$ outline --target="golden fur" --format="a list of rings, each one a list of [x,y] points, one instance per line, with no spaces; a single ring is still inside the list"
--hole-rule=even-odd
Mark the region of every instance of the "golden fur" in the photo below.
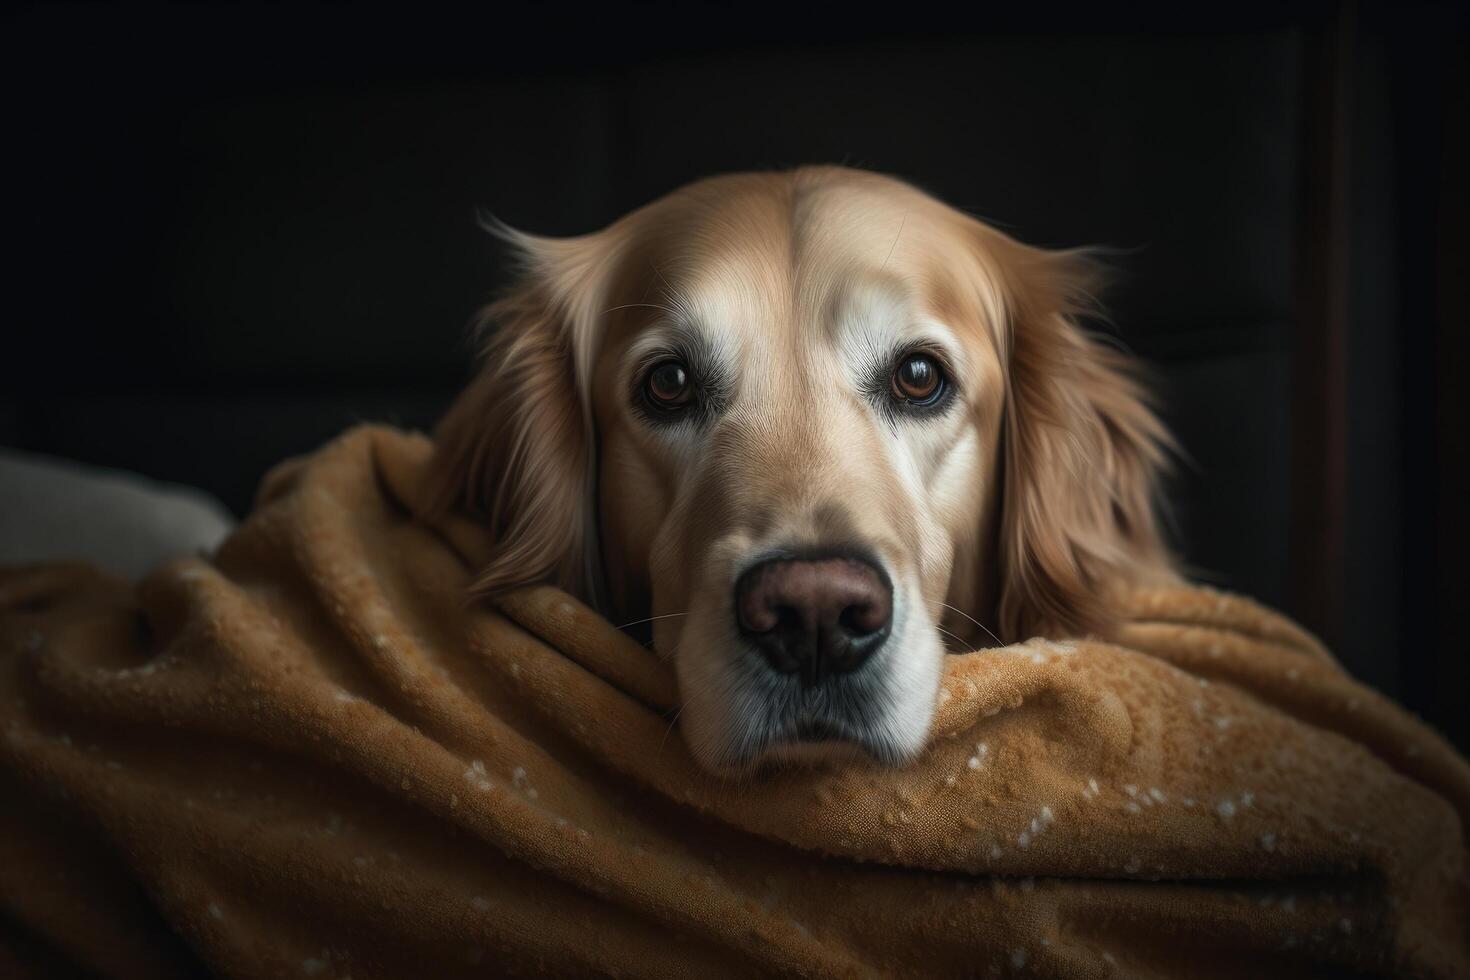
[[[1086,253],[1030,248],[892,178],[840,167],[715,177],[683,188],[592,235],[556,240],[500,229],[524,258],[521,282],[482,318],[484,368],[438,428],[435,477],[439,507],[461,509],[488,522],[499,544],[495,559],[476,582],[477,595],[547,580],[588,599],[619,621],[654,617],[654,644],[676,663],[687,701],[684,728],[697,755],[711,766],[742,764],[767,745],[730,712],[748,683],[730,672],[740,644],[727,625],[731,581],[749,556],[771,546],[861,544],[881,557],[907,605],[890,685],[902,703],[882,725],[898,759],[915,752],[932,711],[943,634],[968,645],[1045,634],[1109,634],[1118,623],[1111,597],[1122,587],[1176,580],[1153,508],[1169,438],[1147,403],[1131,361],[1080,330],[1076,319],[1089,309],[1097,271]],[[640,351],[694,334],[732,379],[730,402],[696,431],[652,431],[629,406]],[[949,352],[961,405],[936,422],[892,423],[857,393],[857,366],[916,336]]]

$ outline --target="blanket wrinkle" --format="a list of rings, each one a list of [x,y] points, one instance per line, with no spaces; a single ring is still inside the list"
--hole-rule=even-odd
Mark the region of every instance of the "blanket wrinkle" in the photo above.
[[[1042,976],[1470,976],[1469,768],[1448,744],[1386,698],[1355,683],[1309,633],[1252,601],[1201,587],[1141,591],[1124,599],[1128,623],[1114,640],[1044,638],[948,657],[928,752],[905,769],[838,763],[721,780],[696,766],[677,733],[672,666],[570,596],[548,587],[525,589],[486,605],[465,602],[467,586],[494,547],[484,528],[461,516],[431,518],[422,503],[431,444],[424,437],[368,425],[274,468],[263,480],[254,513],[211,559],[173,561],[134,585],[77,564],[0,568],[0,972],[44,976],[63,966],[110,976],[389,977],[506,974],[681,976],[1037,975]]]

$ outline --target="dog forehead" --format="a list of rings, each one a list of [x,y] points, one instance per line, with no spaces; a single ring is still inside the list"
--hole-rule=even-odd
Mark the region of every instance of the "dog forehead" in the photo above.
[[[964,292],[954,282],[975,277],[971,269],[958,270],[967,254],[951,211],[911,187],[872,176],[818,173],[794,182],[743,179],[700,186],[692,201],[677,196],[644,216],[639,229],[649,253],[637,263],[649,277],[632,301],[657,297],[667,316],[641,317],[645,345],[672,331],[696,335],[741,382],[755,374],[774,384],[850,378],[857,363],[880,359],[913,340],[946,340],[945,348],[966,348],[972,317],[953,300]]]
[[[912,286],[896,278],[850,267],[843,274],[825,276],[814,282],[790,281],[762,288],[758,279],[730,268],[717,271],[682,296],[677,304],[681,314],[674,330],[699,337],[701,348],[713,355],[741,389],[763,392],[762,398],[791,384],[836,395],[864,384],[870,371],[890,361],[899,351],[919,344],[943,350],[956,369],[967,370],[974,358],[961,337]],[[645,341],[651,343],[666,331],[658,330]]]

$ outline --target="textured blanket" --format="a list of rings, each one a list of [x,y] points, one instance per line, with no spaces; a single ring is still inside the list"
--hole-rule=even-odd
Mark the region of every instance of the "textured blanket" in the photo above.
[[[931,748],[914,766],[791,770],[734,783],[703,774],[680,742],[672,669],[576,601],[551,589],[520,591],[492,609],[467,606],[460,595],[488,545],[471,523],[428,525],[415,502],[431,445],[421,437],[366,427],[269,475],[253,515],[210,562],[176,561],[133,587],[77,566],[0,571],[0,975],[90,970],[109,975],[430,977],[535,972],[557,975],[1044,975],[1063,976],[1470,975],[1465,837],[1470,771],[1448,746],[1387,700],[1358,685],[1302,630],[1246,600],[1199,589],[1137,594],[1120,643],[1041,640],[949,657]]]

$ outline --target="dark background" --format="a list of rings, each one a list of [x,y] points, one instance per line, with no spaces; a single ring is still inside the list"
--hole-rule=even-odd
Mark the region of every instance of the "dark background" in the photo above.
[[[0,443],[202,486],[244,514],[263,470],[363,419],[429,428],[471,371],[464,331],[472,312],[504,282],[502,256],[475,224],[481,210],[540,234],[587,232],[690,179],[720,171],[840,161],[898,174],[1038,245],[1108,244],[1122,249],[1109,329],[1156,368],[1166,416],[1191,456],[1171,490],[1180,548],[1204,579],[1282,607],[1327,638],[1355,674],[1400,699],[1466,745],[1467,651],[1449,627],[1465,593],[1465,501],[1455,478],[1465,400],[1467,99],[1465,15],[1456,6],[1321,3],[1103,12],[1082,5],[1044,4],[943,23],[901,6],[870,22],[852,8],[568,8],[541,15],[318,6],[30,6],[3,15],[6,320],[0,354]]]

